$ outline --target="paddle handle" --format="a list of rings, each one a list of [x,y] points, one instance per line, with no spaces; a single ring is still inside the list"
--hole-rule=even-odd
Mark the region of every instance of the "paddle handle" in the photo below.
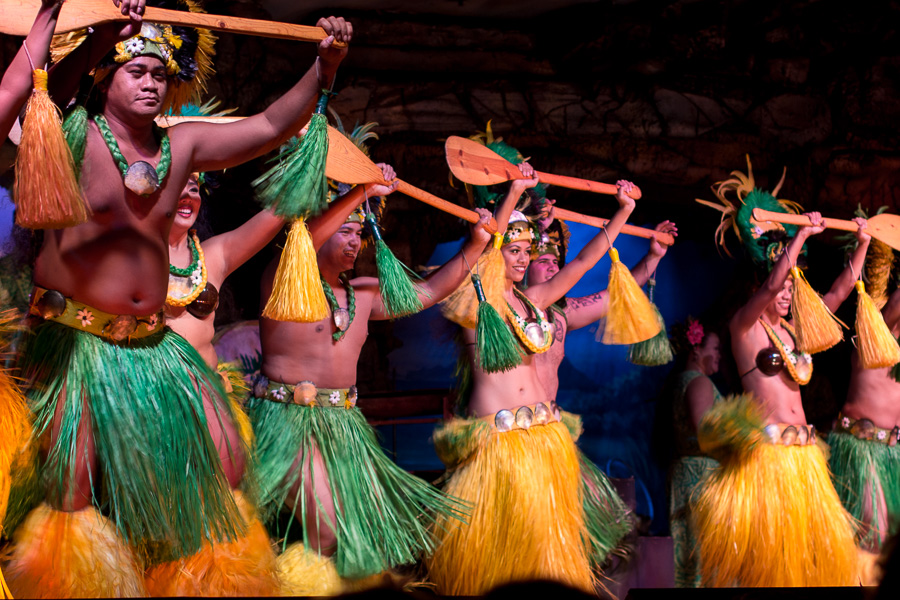
[[[268,37],[315,42],[321,41],[328,36],[321,27],[306,26],[262,20],[158,8],[147,6],[143,17],[146,21]],[[125,15],[108,0],[68,0],[60,9],[55,33],[63,33],[111,22],[129,22],[129,17]],[[0,32],[10,35],[24,36],[28,34],[36,14],[41,4],[40,0],[1,0],[0,5]],[[335,42],[340,47],[345,44]]]
[[[328,36],[322,27],[308,26],[263,20],[229,16],[224,16],[156,8],[147,6],[145,10],[144,19],[151,22],[156,22],[174,25],[191,26],[226,32],[256,35],[264,37],[314,42],[320,42]],[[335,41],[335,47],[346,47],[343,43]]]
[[[440,198],[408,183],[402,180],[398,180],[398,191],[466,221],[473,224],[478,222],[481,217],[477,212],[462,207]],[[497,232],[497,222],[492,218],[491,221],[484,225],[484,229],[489,233],[493,234]]]
[[[567,221],[580,223],[599,228],[603,228],[608,224],[609,220],[598,217],[590,216],[557,207],[554,207],[553,212],[554,217]],[[668,246],[672,246],[675,241],[673,236],[669,234],[627,224],[624,224],[620,232],[628,235],[650,239],[655,238],[662,244]]]
[[[535,171],[541,182],[550,185],[602,194],[613,195],[617,194],[617,187],[612,184],[602,183],[584,179]],[[642,195],[641,191],[636,185],[628,195],[635,200],[639,200]]]
[[[813,226],[808,217],[802,215],[769,211],[758,208],[754,208],[752,212],[752,219],[761,222],[775,222],[785,224],[801,226]],[[854,221],[828,218],[824,220],[826,228],[855,232],[860,228]]]

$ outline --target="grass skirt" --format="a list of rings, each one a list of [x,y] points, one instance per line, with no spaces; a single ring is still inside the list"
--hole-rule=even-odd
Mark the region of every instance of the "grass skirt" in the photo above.
[[[883,443],[859,439],[848,433],[836,431],[828,435],[828,442],[831,449],[830,464],[836,489],[844,506],[855,519],[864,522],[864,511],[870,513],[875,520],[885,519],[878,512],[882,495],[887,509],[888,535],[897,533],[900,520],[900,445],[891,447]],[[864,546],[878,550],[885,541],[877,528],[868,528],[860,542]]]
[[[567,425],[558,422],[502,433],[495,432],[488,423],[478,419],[457,419],[435,432],[435,444],[439,455],[453,473],[445,491],[474,504],[474,511],[466,524],[439,519],[436,530],[442,543],[431,558],[426,559],[430,577],[442,595],[481,595],[501,584],[538,578],[555,580],[593,594],[597,580],[593,570],[631,529],[626,509],[604,475],[579,454]]]
[[[832,484],[823,451],[815,444],[786,446],[769,443],[763,432],[764,422],[754,401],[747,396],[719,403],[710,410],[701,422],[700,443],[705,452],[715,447],[721,464],[698,492],[697,528],[704,585],[719,587],[846,586],[857,585],[860,567],[851,518],[843,508]],[[735,423],[742,431],[738,432],[728,425]]]
[[[287,500],[290,489],[299,482],[301,492],[296,500],[296,518],[304,523],[310,510],[323,525],[332,529],[337,537],[337,547],[333,559],[341,577],[358,578],[379,573],[398,565],[414,563],[422,554],[433,551],[435,542],[429,528],[437,515],[452,520],[463,518],[464,507],[426,482],[404,471],[385,455],[377,441],[375,432],[357,408],[311,407],[252,398],[248,406],[256,437],[261,512],[273,523]],[[326,467],[336,514],[335,523],[317,506],[306,506],[302,491],[307,485],[313,486],[311,463],[308,483],[301,469],[293,468],[299,456],[302,464],[307,464],[317,448]],[[304,547],[311,548],[309,532],[303,531]],[[277,537],[285,536],[288,531],[273,531]]]
[[[698,486],[714,471],[718,464],[714,459],[703,456],[684,456],[674,462],[670,471],[669,484],[669,507],[670,527],[674,545],[675,571],[675,587],[701,587],[701,573],[698,547],[693,514],[693,504]]]
[[[221,468],[218,452],[208,432],[199,385],[213,392],[213,400],[225,397],[220,378],[182,337],[168,330],[118,346],[95,336],[51,321],[37,324],[22,350],[19,367],[22,378],[31,385],[27,395],[35,420],[36,435],[50,435],[55,413],[60,410],[59,433],[42,466],[42,478],[61,499],[75,472],[78,450],[78,433],[82,419],[89,418],[103,481],[92,483],[95,504],[107,510],[120,535],[132,546],[161,546],[175,558],[196,553],[207,539],[234,539],[244,525]]]

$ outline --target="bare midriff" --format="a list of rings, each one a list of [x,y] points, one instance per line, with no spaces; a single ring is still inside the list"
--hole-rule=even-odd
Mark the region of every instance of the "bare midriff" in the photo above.
[[[876,427],[884,429],[891,429],[896,426],[900,426],[900,385],[890,375],[891,368],[867,369],[860,368],[858,357],[854,353],[847,401],[841,410],[842,414],[853,419],[870,419]]]

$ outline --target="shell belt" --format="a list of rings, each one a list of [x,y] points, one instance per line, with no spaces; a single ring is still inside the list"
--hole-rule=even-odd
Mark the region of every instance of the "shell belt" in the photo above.
[[[72,328],[89,333],[117,343],[122,343],[156,334],[165,326],[165,320],[163,309],[151,315],[145,316],[137,316],[126,314],[119,315],[108,313],[64,296],[58,291],[45,289],[37,286],[32,291],[29,309],[30,314],[65,325]]]
[[[498,432],[506,432],[519,429],[526,430],[533,426],[546,424],[561,421],[560,411],[556,401],[521,406],[515,409],[503,409],[494,414],[479,418],[488,423]]]
[[[797,425],[785,423],[769,424],[763,429],[768,438],[768,442],[777,445],[793,446],[813,445],[816,443],[816,431],[814,425]]]
[[[845,432],[861,440],[873,441],[890,446],[896,446],[900,440],[900,427],[896,426],[891,429],[885,429],[875,426],[871,420],[867,419],[853,419],[840,413],[837,420],[835,430]]]
[[[293,404],[310,407],[343,408],[349,410],[357,405],[358,393],[356,385],[346,389],[317,388],[312,381],[303,381],[296,384],[289,384],[270,380],[262,375],[258,375],[254,381],[252,388],[252,392],[255,397],[286,404]]]

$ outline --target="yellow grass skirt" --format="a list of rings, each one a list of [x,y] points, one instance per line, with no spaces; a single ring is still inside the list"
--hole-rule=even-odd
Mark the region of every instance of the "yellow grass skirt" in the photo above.
[[[854,543],[854,527],[851,517],[843,508],[831,481],[824,454],[816,444],[783,446],[766,442],[760,427],[759,435],[746,437],[743,448],[733,447],[734,453],[718,456],[722,464],[709,478],[700,493],[696,508],[697,528],[700,547],[703,583],[707,586],[776,587],[811,586],[851,586],[859,584],[859,556]],[[727,411],[744,400],[727,402],[711,411]],[[720,426],[727,414],[717,414]]]
[[[567,427],[559,422],[501,433],[494,431],[485,421],[473,420],[454,420],[434,435],[439,454],[447,463],[445,450],[457,453],[454,458],[462,458],[444,492],[473,504],[474,509],[466,524],[440,515],[436,525],[439,547],[425,562],[440,595],[481,595],[495,587],[509,582],[537,579],[551,579],[593,593],[596,580],[591,568],[589,538],[585,521],[578,452]]]

